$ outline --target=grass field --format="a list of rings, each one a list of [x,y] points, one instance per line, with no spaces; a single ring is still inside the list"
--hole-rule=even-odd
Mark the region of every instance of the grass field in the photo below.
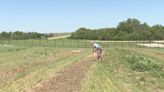
[[[124,41],[116,42],[98,42],[103,48],[105,52],[103,62],[98,62],[95,55],[92,55],[92,50],[90,47],[90,41],[82,40],[59,39],[55,40],[29,40],[1,41],[0,44],[0,92],[164,92],[164,48],[149,48],[143,47],[136,45],[139,43],[147,43],[145,42],[122,42]],[[77,50],[80,52],[71,52]]]

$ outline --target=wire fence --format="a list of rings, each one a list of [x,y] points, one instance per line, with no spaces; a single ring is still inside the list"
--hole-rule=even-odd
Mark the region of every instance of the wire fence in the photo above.
[[[101,49],[109,49],[105,51],[108,51],[112,48],[117,49],[121,49],[122,51],[127,50],[129,52],[130,49],[137,48],[164,48],[164,41],[160,40],[156,41],[152,40],[134,41],[123,41],[125,40],[119,41],[110,41],[94,40],[81,40],[75,39],[77,40],[71,39],[57,39],[53,40],[43,39],[39,39],[23,40],[7,40],[1,39],[0,46],[11,47],[22,48],[27,47],[34,48],[32,47],[38,48],[36,47],[44,49],[44,52],[46,56],[48,52],[49,54],[49,48],[60,49],[62,51],[63,48],[67,48],[78,49],[83,48],[87,49],[92,48],[91,43],[92,42],[94,42],[98,44],[103,48]]]
[[[93,42],[97,43],[104,48],[137,48],[152,47],[161,48],[159,47],[163,48],[164,46],[164,41],[160,40],[155,40],[155,41],[153,40],[149,41],[151,40],[135,41],[110,41],[94,40],[80,40],[66,39],[50,40],[45,39],[35,40],[34,39],[28,40],[7,40],[1,39],[0,41],[0,45],[3,46],[16,46],[33,47],[55,47],[72,48],[90,48],[91,46],[91,42]]]

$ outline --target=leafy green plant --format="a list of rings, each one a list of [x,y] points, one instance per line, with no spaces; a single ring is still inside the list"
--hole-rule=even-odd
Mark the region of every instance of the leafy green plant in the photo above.
[[[161,65],[157,60],[150,58],[135,54],[130,54],[126,56],[126,59],[127,61],[130,65],[133,70],[140,71],[157,70],[161,70],[162,66],[161,68]]]

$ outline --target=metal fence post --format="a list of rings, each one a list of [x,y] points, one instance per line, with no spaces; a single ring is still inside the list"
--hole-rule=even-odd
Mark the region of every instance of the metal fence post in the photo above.
[[[46,42],[45,51],[45,55],[47,55],[47,54],[48,42],[46,38]]]
[[[78,40],[78,49],[79,47],[79,38]]]
[[[56,40],[54,40],[55,46],[56,48]]]
[[[32,48],[34,44],[33,42],[33,38],[32,40]]]
[[[116,40],[114,40],[114,46],[116,49]]]
[[[10,46],[10,40],[9,38],[8,43]]]
[[[17,47],[18,45],[18,39],[16,40],[17,42]]]
[[[64,46],[64,39],[62,39],[63,43],[63,48]]]
[[[71,47],[71,38],[70,40],[70,49]]]
[[[47,40],[47,48],[49,46],[49,42],[47,38],[46,42]]]
[[[2,38],[1,40],[1,46],[2,44]]]
[[[122,41],[122,50],[123,48],[123,39]]]

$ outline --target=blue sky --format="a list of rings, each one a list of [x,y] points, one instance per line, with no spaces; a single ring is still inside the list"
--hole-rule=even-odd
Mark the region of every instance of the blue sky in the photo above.
[[[116,27],[119,22],[122,21],[126,20],[128,18],[136,18],[140,20],[142,22],[147,22],[149,25],[160,24],[164,25],[164,0],[0,0],[0,31],[14,31],[18,30],[27,32],[30,31],[40,32],[44,33],[49,32],[70,32],[74,31],[80,27],[94,28],[115,27]]]

